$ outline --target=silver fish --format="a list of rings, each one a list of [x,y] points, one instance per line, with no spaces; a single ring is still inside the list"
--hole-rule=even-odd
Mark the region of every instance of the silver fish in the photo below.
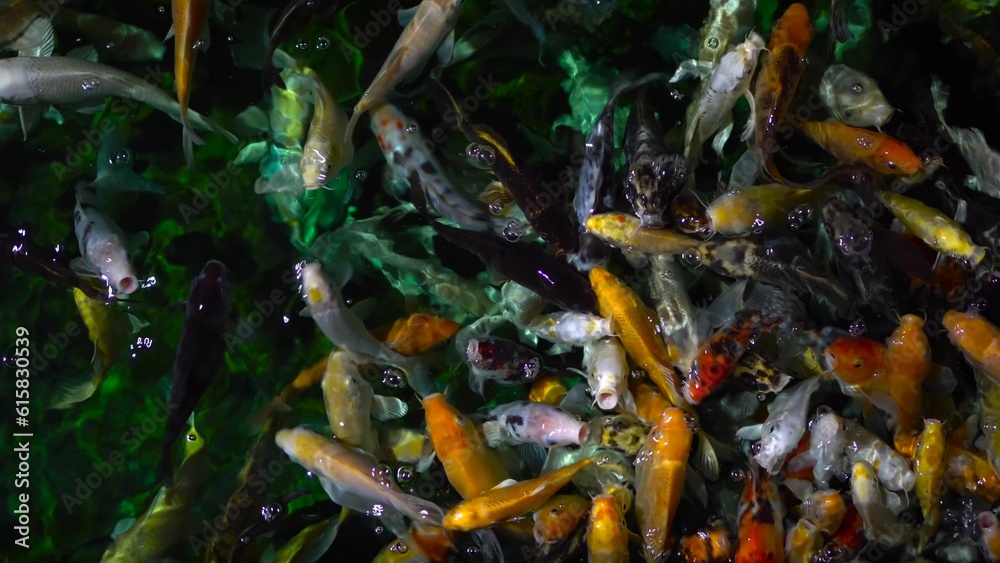
[[[703,336],[699,327],[696,310],[684,285],[682,275],[683,270],[677,262],[675,256],[663,255],[650,256],[651,272],[649,284],[651,295],[655,302],[655,307],[664,340],[678,349],[679,357],[679,368],[686,373],[691,366],[697,353]]]
[[[887,505],[887,501],[883,490],[875,476],[875,472],[870,464],[865,461],[856,461],[853,466],[851,476],[851,492],[853,503],[863,520],[866,537],[871,541],[890,546],[898,545],[904,542],[914,530],[896,517]]]
[[[823,102],[836,119],[854,127],[875,127],[880,129],[892,116],[894,109],[884,96],[875,80],[863,73],[842,64],[835,64],[827,68],[822,78],[820,86],[820,95]]]
[[[629,412],[635,412],[636,408],[631,394],[628,389],[628,378],[630,373],[625,351],[619,340],[615,337],[610,337],[585,345],[584,350],[584,365],[589,386],[594,396],[594,402],[601,409],[607,411],[613,410],[620,402]]]
[[[774,473],[782,468],[787,457],[796,447],[805,431],[810,397],[819,387],[819,377],[814,377],[799,384],[792,389],[778,395],[768,408],[769,414],[767,420],[762,424],[741,428],[735,435],[742,439],[760,439],[760,451],[754,458],[760,466],[770,473]]]
[[[709,12],[700,33],[698,58],[681,62],[670,80],[672,84],[690,75],[703,78],[710,74],[720,59],[727,51],[730,44],[743,38],[750,29],[755,15],[757,0],[710,0]]]
[[[74,229],[83,259],[72,262],[70,266],[79,271],[103,276],[114,289],[116,293],[132,294],[139,286],[128,248],[125,235],[117,225],[97,207],[95,186],[82,184],[76,190],[76,205],[74,211]]]
[[[55,56],[51,57],[14,57],[0,60],[0,102],[21,106],[29,106],[39,104],[68,105],[77,107],[88,106],[103,106],[105,97],[127,98],[146,104],[165,113],[176,121],[181,122],[180,105],[176,100],[150,82],[131,74],[103,64],[79,59]],[[191,123],[197,128],[222,134],[233,143],[237,143],[237,138],[219,125],[194,111],[189,111]]]
[[[978,128],[958,129],[948,126],[944,119],[944,111],[947,107],[949,93],[947,87],[935,76],[932,81],[932,97],[938,117],[946,133],[958,146],[961,153],[974,174],[966,179],[966,186],[996,198],[1000,199],[1000,153],[988,146],[982,132]]]

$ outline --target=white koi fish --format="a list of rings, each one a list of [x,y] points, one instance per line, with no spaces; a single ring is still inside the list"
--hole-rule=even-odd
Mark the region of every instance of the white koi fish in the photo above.
[[[767,420],[762,424],[740,428],[736,434],[737,438],[748,440],[760,439],[760,451],[754,458],[760,466],[770,473],[775,473],[783,467],[786,458],[796,447],[805,431],[810,397],[819,387],[819,377],[813,377],[778,395],[768,408],[769,414]]]
[[[454,44],[454,25],[458,18],[464,0],[422,0],[377,74],[354,109],[345,134],[345,143],[352,143],[353,132],[361,115],[375,104],[384,100],[386,94],[402,82],[412,79],[422,70],[434,51],[438,51],[442,60],[449,60]],[[407,10],[399,14],[401,19],[409,16]]]
[[[573,415],[557,407],[543,403],[524,401],[516,401],[490,409],[486,414],[487,419],[482,426],[484,436],[489,446],[495,448],[505,443],[509,445],[534,444],[547,448],[570,445],[583,445],[591,433],[588,425]]]
[[[131,294],[139,287],[138,280],[133,266],[126,237],[119,227],[96,206],[97,193],[93,185],[82,184],[77,187],[74,214],[74,229],[83,258],[72,261],[71,266],[81,274],[94,276],[99,275],[106,279],[116,293]],[[141,239],[131,243],[133,247],[141,244]]]
[[[537,316],[529,322],[526,328],[539,337],[554,343],[565,343],[575,346],[582,346],[612,335],[611,324],[611,319],[590,314],[571,312],[562,312]]]
[[[863,521],[866,536],[869,541],[878,542],[883,545],[892,546],[902,544],[914,530],[894,515],[887,503],[883,489],[876,477],[875,472],[870,464],[864,461],[858,461],[853,464],[851,476],[851,491],[853,503]]]
[[[452,185],[412,121],[391,104],[382,103],[373,105],[371,125],[387,162],[392,166],[396,174],[407,182],[413,190],[419,190],[439,214],[466,229],[479,231],[486,230],[492,221],[486,211],[468,199]]]
[[[628,378],[630,372],[624,348],[616,337],[609,337],[584,345],[584,364],[588,383],[594,395],[594,401],[600,409],[608,411],[613,410],[619,403],[630,412],[635,413],[636,409],[633,398],[628,389]]]
[[[685,156],[695,160],[700,157],[703,143],[711,136],[715,135],[712,145],[716,153],[721,157],[723,148],[731,133],[733,126],[732,111],[740,97],[745,97],[751,109],[751,113],[740,139],[747,140],[753,132],[754,116],[754,100],[750,88],[750,83],[756,69],[759,55],[765,46],[764,40],[755,32],[750,32],[746,40],[724,55],[712,72],[709,79],[702,84],[687,112],[687,126],[685,134]]]

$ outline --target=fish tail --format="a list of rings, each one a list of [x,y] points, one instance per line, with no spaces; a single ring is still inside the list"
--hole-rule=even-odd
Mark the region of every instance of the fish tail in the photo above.
[[[90,398],[100,386],[105,378],[106,374],[106,370],[102,370],[92,375],[88,375],[81,381],[68,383],[63,386],[52,401],[48,408],[55,410],[67,409],[76,404],[84,401]]]
[[[699,429],[697,434],[699,445],[697,456],[694,463],[696,468],[708,479],[713,480],[718,479],[720,467],[717,454],[709,436],[704,430]]]
[[[362,115],[367,110],[367,106],[362,105],[364,102],[359,102],[351,116],[347,125],[343,142],[345,146],[353,146],[353,134],[359,119]]]
[[[182,139],[182,144],[185,161],[190,169],[194,168],[193,144],[197,144],[201,145],[205,143],[194,131],[189,120],[187,104],[181,104],[181,118],[183,126]]]

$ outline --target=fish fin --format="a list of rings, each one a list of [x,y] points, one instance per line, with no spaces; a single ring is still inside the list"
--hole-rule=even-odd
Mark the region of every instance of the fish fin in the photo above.
[[[754,185],[761,171],[761,164],[756,155],[756,151],[752,149],[748,149],[737,161],[733,166],[728,185],[728,189],[738,191],[744,187]]]
[[[101,138],[99,146],[96,164],[96,177],[91,184],[102,198],[111,193],[134,192],[141,192],[152,193],[161,195],[165,193],[162,188],[133,173],[134,156],[116,125],[108,129]]]
[[[311,317],[311,314],[307,307],[302,307],[304,308],[299,311],[298,316],[303,317],[307,317],[305,318]]]
[[[373,398],[371,414],[377,421],[385,421],[399,419],[406,415],[408,411],[408,406],[406,402],[396,397],[391,397],[379,395],[375,395]]]
[[[894,515],[898,515],[908,506],[909,502],[907,497],[898,493],[898,492],[886,490],[883,487],[883,493],[886,506]]]
[[[269,130],[269,118],[265,112],[259,107],[254,105],[250,105],[236,116],[236,121],[243,126],[256,131],[265,132]],[[266,142],[262,141],[259,143],[266,144]]]
[[[76,404],[84,401],[90,398],[96,392],[104,378],[103,374],[96,375],[89,374],[78,378],[74,382],[70,382],[63,385],[55,395],[48,408],[54,410],[66,409]]]
[[[760,440],[762,435],[763,424],[752,425],[743,427],[737,430],[735,437],[742,440],[753,441]]]
[[[111,538],[113,541],[117,541],[119,537],[125,534],[136,522],[136,518],[129,517],[131,518],[123,518],[117,522],[111,534]]]
[[[957,385],[957,380],[955,375],[951,369],[947,367],[936,364],[932,366],[928,376],[923,383],[924,390],[933,394],[948,395],[953,393]]]
[[[71,259],[69,264],[71,269],[79,275],[84,277],[101,278],[100,274],[85,258],[79,257]]]
[[[194,170],[194,144],[202,145],[205,142],[196,134],[188,121],[186,113],[182,118],[184,122],[182,132],[182,147],[185,162],[190,170]]]
[[[249,435],[255,435],[262,431],[269,421],[279,412],[289,412],[292,408],[279,396],[275,396],[267,405],[251,415],[247,420],[246,427]]]
[[[240,165],[259,162],[267,155],[269,148],[266,141],[258,141],[260,142],[251,143],[245,146],[238,154],[234,160],[234,164]]]
[[[638,417],[637,407],[633,396],[629,389],[626,388],[624,392],[620,394],[618,404],[621,410],[634,416]]]
[[[712,148],[720,158],[722,157],[725,145],[731,135],[734,125],[731,114],[727,117],[727,121],[724,127],[719,130],[714,137],[712,143]]]
[[[374,298],[367,298],[353,303],[349,308],[352,313],[359,319],[363,321],[370,319],[374,313],[378,306],[378,301]]]
[[[522,444],[514,447],[519,456],[532,474],[537,474],[544,465],[548,452],[545,448],[537,444]]]
[[[22,32],[20,38],[39,38],[34,44],[26,47],[19,46],[18,56],[45,57],[51,56],[54,51],[55,45],[54,32],[52,24],[49,18],[43,17],[37,17]]]
[[[719,461],[714,447],[711,442],[710,438],[706,432],[699,430],[698,434],[699,446],[699,450],[696,458],[694,462],[695,467],[707,478],[711,480],[716,480],[719,475]]]
[[[452,30],[445,39],[441,43],[437,50],[436,54],[440,64],[443,66],[448,64],[453,57],[455,38],[455,34]]]
[[[562,409],[572,414],[585,416],[590,411],[593,401],[587,394],[588,384],[584,383],[579,383],[571,388],[558,406]]]
[[[151,326],[151,324],[138,318],[138,317],[130,313],[125,313],[128,319],[131,327],[130,334],[136,334],[145,328]]]
[[[165,42],[175,36],[175,27],[176,26],[172,25],[171,26],[168,31],[168,32],[163,41]]]
[[[732,318],[736,313],[744,300],[744,295],[748,281],[746,278],[733,283],[725,290],[704,310],[704,314],[708,322],[714,327],[720,326]]]
[[[900,419],[900,407],[895,399],[887,393],[879,390],[871,393],[869,399],[874,406],[883,411],[889,416],[889,421],[888,426],[890,430],[897,427]]]
[[[406,27],[413,19],[419,7],[419,5],[413,7],[404,9],[400,9],[397,13],[397,21],[400,27]]]
[[[427,471],[433,464],[436,458],[436,452],[432,451],[430,454],[420,459],[417,463],[415,467],[418,473],[423,473]]]
[[[489,528],[484,530],[478,530],[473,532],[474,542],[479,546],[483,559],[484,563],[504,563],[504,556],[500,544],[494,531]]]
[[[755,107],[755,100],[752,92],[748,89],[744,96],[748,103],[750,112],[747,121],[741,134],[740,139],[743,143],[747,141],[754,135],[754,128],[756,120],[755,116],[756,112]]]
[[[488,446],[492,448],[498,448],[505,442],[504,431],[504,425],[502,422],[491,420],[492,421],[487,421],[482,424],[482,429],[484,437]]]
[[[805,501],[815,490],[814,486],[810,482],[799,479],[787,479],[783,483],[799,501]]]
[[[93,45],[85,45],[83,46],[72,49],[66,53],[65,57],[92,62],[98,62],[98,53],[96,49]]]
[[[515,479],[509,478],[505,479],[492,488],[491,490],[495,490],[507,487],[514,485],[518,483]]]
[[[696,499],[703,507],[708,507],[708,494],[706,484],[701,474],[696,471],[686,471],[685,476],[684,487],[691,497]]]
[[[37,105],[31,105],[29,106],[20,106],[18,110],[20,122],[23,134],[23,140],[27,141],[28,135],[34,128],[41,118],[42,110],[41,106]]]

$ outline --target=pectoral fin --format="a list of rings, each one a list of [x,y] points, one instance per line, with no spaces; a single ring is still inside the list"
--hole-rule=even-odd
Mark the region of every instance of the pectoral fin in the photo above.
[[[453,57],[455,41],[455,35],[453,30],[440,44],[437,51],[437,57],[441,66],[444,66],[450,63]]]
[[[18,56],[46,57],[51,56],[54,51],[55,40],[54,39],[54,31],[50,20],[45,17],[40,17],[33,20],[25,29],[17,40],[12,43],[11,47],[18,49]]]
[[[385,421],[399,419],[406,415],[408,408],[407,404],[399,398],[376,395],[374,395],[371,414],[377,421]]]
[[[23,134],[23,140],[26,141],[30,131],[32,131],[40,119],[42,111],[41,106],[37,105],[32,105],[30,106],[21,106],[18,108],[19,116]]]

